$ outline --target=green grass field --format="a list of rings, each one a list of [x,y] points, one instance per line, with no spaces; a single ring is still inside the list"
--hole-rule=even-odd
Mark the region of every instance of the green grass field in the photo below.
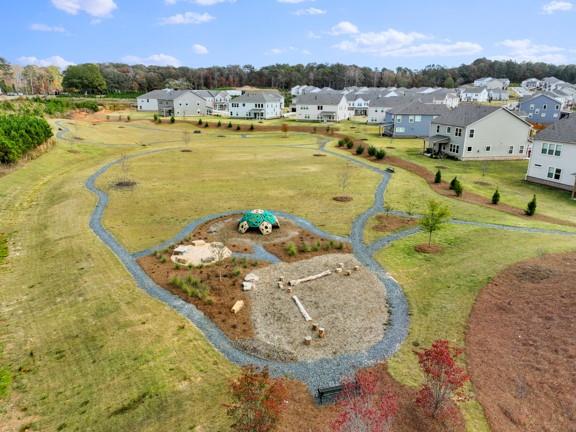
[[[303,217],[332,233],[347,234],[355,217],[371,205],[379,176],[365,169],[354,166],[348,187],[342,192],[338,178],[348,164],[337,156],[317,157],[317,136],[293,133],[250,133],[208,128],[190,136],[189,152],[182,152],[184,132],[197,129],[188,123],[153,125],[148,114],[131,113],[132,122],[89,123],[62,119],[73,142],[60,140],[51,151],[0,179],[0,233],[7,233],[9,252],[3,263],[3,235],[0,239],[0,348],[0,421],[6,430],[156,430],[228,431],[230,427],[223,406],[228,400],[227,382],[238,369],[223,358],[193,325],[140,290],[118,260],[89,229],[88,221],[97,199],[83,186],[87,178],[103,165],[124,155],[137,156],[110,169],[97,183],[110,193],[110,207],[105,211],[104,224],[131,250],[140,250],[170,237],[196,217],[223,210],[261,207],[284,210]],[[415,386],[421,379],[412,350],[414,341],[423,346],[442,336],[462,345],[468,315],[476,294],[486,282],[509,264],[538,254],[576,249],[576,238],[491,230],[451,225],[434,238],[446,248],[441,254],[432,256],[416,254],[412,246],[423,241],[423,234],[402,240],[378,252],[377,258],[403,285],[410,303],[412,325],[408,340],[391,360],[390,370],[401,382]],[[385,196],[396,209],[406,210],[407,199],[415,200],[414,211],[421,210],[428,199],[438,196],[420,178],[398,169]],[[529,221],[506,214],[445,198],[456,218],[524,226],[559,227]],[[487,430],[480,407],[473,401],[464,406],[469,431]],[[376,141],[373,127],[350,122],[338,126],[346,133]],[[132,191],[118,191],[112,183],[127,176],[138,183]],[[489,169],[489,174],[502,185],[510,181],[505,170]],[[564,203],[551,214],[570,218],[571,202]],[[351,203],[336,203],[332,196],[349,194],[355,198]],[[543,209],[555,200],[552,193],[541,201]],[[379,235],[367,230],[366,237],[375,240]],[[522,194],[526,184],[513,185]],[[142,152],[165,149],[159,153],[146,155]]]

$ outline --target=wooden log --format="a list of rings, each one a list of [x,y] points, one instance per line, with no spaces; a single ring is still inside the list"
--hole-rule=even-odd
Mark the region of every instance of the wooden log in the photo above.
[[[325,329],[321,327],[319,328],[318,329],[318,335],[320,338],[324,338],[325,336]]]
[[[312,337],[310,336],[306,336],[304,339],[304,344],[308,346],[311,345],[312,339]]]
[[[301,283],[302,283],[315,280],[329,275],[332,274],[332,270],[326,270],[324,272],[306,277],[299,279],[289,281],[289,285],[291,286],[295,286]]]
[[[301,313],[306,321],[312,321],[312,319],[297,296],[293,296],[292,298],[296,304]]]
[[[313,323],[312,325],[312,329],[313,331],[317,331],[319,328],[319,324],[317,323]]]
[[[335,269],[336,273],[342,273],[343,269],[340,267],[338,267]]]
[[[348,269],[345,273],[346,276],[351,276],[352,272],[349,270]]]
[[[244,301],[242,300],[237,300],[231,309],[231,312],[235,314],[237,314],[244,306]]]
[[[283,282],[278,282],[278,288],[283,289],[284,287],[284,286]]]
[[[355,266],[354,267],[354,271],[359,271],[360,267],[357,265]]]

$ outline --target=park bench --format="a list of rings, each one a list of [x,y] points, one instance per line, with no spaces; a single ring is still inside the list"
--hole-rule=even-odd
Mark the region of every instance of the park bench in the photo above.
[[[344,387],[343,385],[337,385],[332,387],[318,388],[317,391],[318,395],[317,396],[320,404],[324,404],[323,403],[326,397],[330,401],[332,401],[343,391]],[[354,394],[359,392],[360,388],[357,382],[354,382],[353,390]]]

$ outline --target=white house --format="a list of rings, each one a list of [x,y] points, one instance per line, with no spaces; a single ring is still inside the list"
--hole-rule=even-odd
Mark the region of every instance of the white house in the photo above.
[[[521,82],[521,87],[528,90],[534,90],[538,89],[542,87],[542,81],[538,79],[534,78],[530,78],[525,80]]]
[[[283,98],[277,94],[261,92],[254,93],[246,93],[240,96],[234,98],[229,102],[230,117],[236,118],[257,119],[267,119],[278,118],[282,116]]]
[[[294,104],[296,108],[296,117],[298,120],[313,121],[328,121],[337,122],[349,119],[348,103],[344,94],[331,91],[324,91],[315,93],[303,94],[298,97]]]
[[[498,78],[487,77],[479,79],[474,81],[474,87],[485,87],[489,90],[490,89],[505,89],[510,85],[510,80],[505,78]]]
[[[191,90],[172,90],[163,94],[157,99],[158,107],[158,113],[163,116],[170,116],[183,117],[204,115],[208,115],[212,113],[212,109],[208,104],[206,100]]]
[[[175,91],[171,89],[162,89],[160,90],[154,90],[137,97],[137,107],[138,111],[154,112],[158,112],[158,99],[163,98],[170,94],[170,92]]]
[[[461,160],[483,160],[522,159],[528,157],[529,141],[531,125],[507,109],[498,107],[465,103],[457,108],[439,116],[432,120],[428,143],[428,147],[434,154],[451,157]]]
[[[413,101],[413,97],[407,96],[396,96],[390,97],[385,96],[377,98],[371,100],[368,109],[368,118],[367,122],[370,124],[376,124],[383,125],[386,121],[386,115],[389,110],[402,106],[404,106]]]
[[[540,132],[535,136],[526,177],[527,181],[543,184],[554,187],[571,191],[574,199],[576,195],[576,115],[573,114],[558,121]]]
[[[545,90],[552,91],[550,90],[555,90],[557,86],[564,83],[565,82],[555,77],[546,77],[542,79],[542,88]]]
[[[473,102],[487,102],[489,98],[488,90],[484,87],[469,87],[461,89],[460,97],[462,101]]]
[[[505,101],[509,100],[509,94],[508,90],[498,89],[490,89],[488,90],[489,96],[489,100],[494,101]]]

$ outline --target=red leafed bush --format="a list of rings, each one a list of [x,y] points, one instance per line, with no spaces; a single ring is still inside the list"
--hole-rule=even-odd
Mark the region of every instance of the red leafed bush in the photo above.
[[[435,418],[442,416],[453,417],[455,413],[453,410],[455,409],[454,405],[448,403],[456,397],[464,399],[463,386],[469,378],[463,369],[456,364],[456,359],[462,354],[463,350],[459,348],[451,346],[447,340],[438,340],[432,344],[430,348],[419,351],[415,351],[421,368],[425,376],[426,380],[419,392],[415,403],[422,408],[425,413]]]
[[[242,375],[230,384],[234,403],[228,407],[227,413],[234,421],[232,430],[239,432],[268,432],[273,430],[277,423],[284,407],[287,393],[283,380],[271,379],[267,369],[259,370],[253,366],[244,367]]]
[[[398,401],[396,396],[390,392],[382,394],[378,387],[378,376],[372,371],[359,371],[354,379],[343,383],[343,390],[337,403],[338,409],[338,416],[332,425],[333,431],[338,432],[385,432],[390,430],[391,423],[398,411]]]

